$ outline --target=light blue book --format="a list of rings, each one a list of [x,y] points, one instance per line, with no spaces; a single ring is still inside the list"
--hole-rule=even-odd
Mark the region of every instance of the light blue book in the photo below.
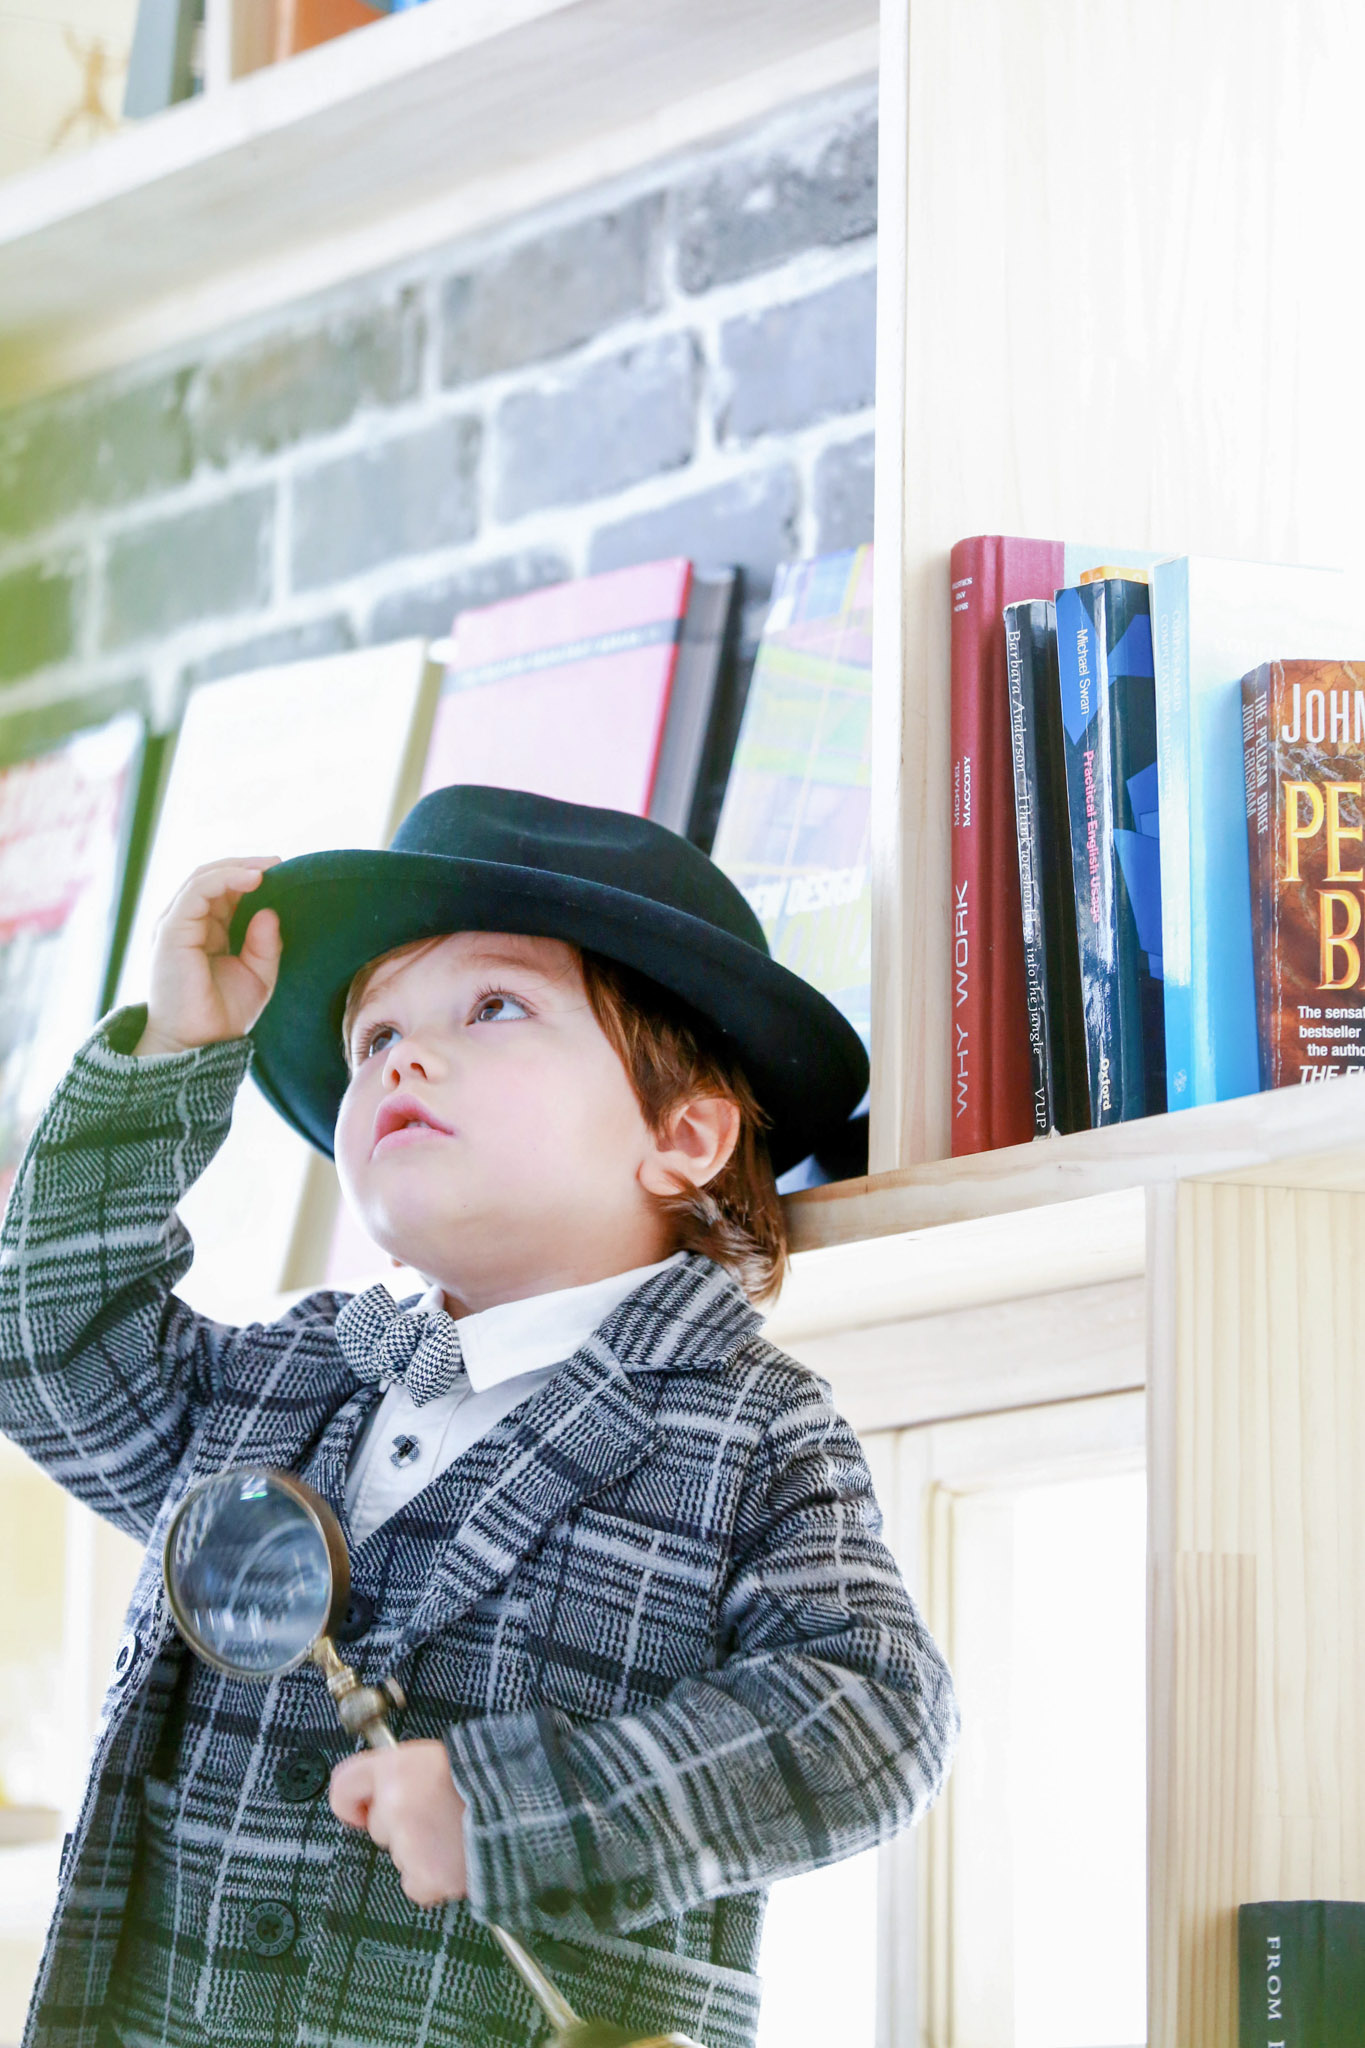
[[[1151,572],[1151,616],[1157,713],[1164,1003],[1168,1108],[1172,1111],[1258,1091],[1259,1077],[1242,745],[1241,677],[1265,660],[1330,654],[1351,636],[1347,581],[1338,571],[1205,557],[1181,557],[1159,562]]]

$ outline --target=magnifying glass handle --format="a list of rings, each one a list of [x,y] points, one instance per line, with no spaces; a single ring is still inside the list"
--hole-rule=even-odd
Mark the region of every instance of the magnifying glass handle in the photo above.
[[[489,1922],[489,1931],[555,2031],[555,2048],[696,2048],[684,2035],[669,2035],[642,2042],[606,2022],[582,2021],[532,1955],[506,1929]],[[374,1749],[395,1748],[398,1742],[386,1718],[390,1708],[404,1705],[402,1690],[392,1678],[375,1687],[362,1686],[354,1669],[343,1662],[331,1639],[323,1636],[314,1647],[313,1657],[323,1671],[344,1727]]]

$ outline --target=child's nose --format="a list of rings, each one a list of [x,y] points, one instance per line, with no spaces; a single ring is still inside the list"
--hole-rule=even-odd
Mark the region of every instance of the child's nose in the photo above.
[[[417,1073],[429,1081],[445,1071],[440,1053],[430,1040],[412,1034],[390,1046],[385,1063],[385,1082],[394,1079],[401,1081],[408,1073]]]

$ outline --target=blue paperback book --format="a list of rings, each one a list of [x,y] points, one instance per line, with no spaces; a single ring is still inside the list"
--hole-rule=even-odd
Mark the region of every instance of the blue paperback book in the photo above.
[[[1174,1110],[1256,1092],[1260,1085],[1243,770],[1241,677],[1267,660],[1334,650],[1352,640],[1345,578],[1337,571],[1205,557],[1180,557],[1158,563],[1151,571],[1151,617],[1157,713],[1161,836],[1161,907],[1167,1106]]]
[[[1164,1110],[1166,1097],[1162,964],[1161,879],[1156,719],[1148,591],[1145,582],[1111,578],[1058,591],[1055,599],[1059,681],[1091,1119],[1096,1126]]]

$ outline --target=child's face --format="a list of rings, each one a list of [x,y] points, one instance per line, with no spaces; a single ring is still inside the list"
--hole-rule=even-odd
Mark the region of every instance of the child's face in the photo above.
[[[429,949],[377,968],[353,1022],[348,1050],[351,1075],[335,1128],[335,1162],[346,1199],[373,1240],[440,1284],[467,1309],[604,1276],[666,1256],[671,1247],[639,1172],[659,1155],[625,1069],[595,1020],[573,951],[560,941],[522,936],[456,932]],[[410,1097],[440,1125],[375,1138],[376,1117],[399,1096]]]

